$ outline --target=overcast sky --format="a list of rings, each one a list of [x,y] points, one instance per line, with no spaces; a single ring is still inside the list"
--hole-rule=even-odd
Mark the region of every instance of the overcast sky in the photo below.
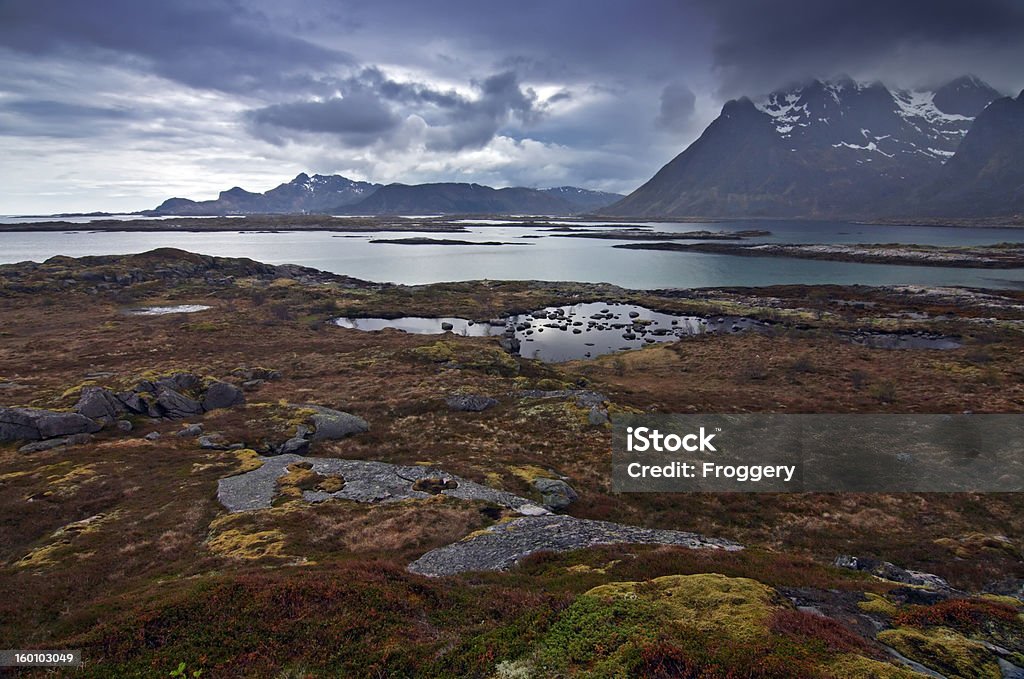
[[[234,185],[261,192],[305,170],[379,182],[472,181],[498,186],[578,186],[624,192],[634,189],[699,135],[729,97],[760,94],[795,81],[844,73],[897,86],[927,85],[971,72],[1008,94],[1024,87],[1024,3],[1020,0],[689,0],[158,0],[0,0],[0,214],[149,209],[171,195],[205,200]]]

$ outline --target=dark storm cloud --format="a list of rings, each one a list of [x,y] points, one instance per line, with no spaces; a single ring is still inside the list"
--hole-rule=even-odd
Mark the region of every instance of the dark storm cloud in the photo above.
[[[355,62],[351,56],[340,50],[325,48],[277,30],[263,14],[231,0],[161,0],[153,3],[134,0],[90,0],[86,2],[40,2],[33,0],[6,0],[0,4],[0,46],[25,54],[110,61],[153,73],[195,87],[229,91],[310,86],[323,69]]]
[[[803,0],[700,0],[715,22],[712,55],[724,78],[722,89],[728,94],[774,87],[790,81],[849,72],[855,76],[871,75],[885,81],[903,77],[946,79],[974,70],[991,79],[1019,78],[1020,64],[1024,62],[1024,4],[1018,0],[833,0],[810,2]]]
[[[668,85],[662,90],[660,105],[660,110],[657,120],[657,124],[664,129],[673,130],[687,129],[695,109],[696,96],[684,83],[675,82]]]
[[[0,102],[0,135],[15,136],[63,138],[88,138],[102,132],[118,128],[136,117],[135,113],[125,109],[69,103],[52,100],[23,99]]]
[[[399,120],[381,100],[370,94],[356,93],[342,98],[334,98],[322,101],[304,101],[271,105],[251,112],[250,120],[256,133],[272,143],[280,143],[287,135],[286,130],[302,132],[335,134],[356,146],[363,146],[375,141],[398,126]]]
[[[312,100],[270,105],[250,112],[249,119],[256,134],[273,143],[281,143],[296,132],[334,134],[353,145],[362,146],[397,135],[404,114],[417,116],[424,121],[423,137],[407,141],[421,142],[428,148],[441,151],[454,151],[485,146],[512,118],[526,126],[538,120],[543,112],[536,106],[537,96],[532,90],[522,88],[515,73],[505,72],[471,83],[479,96],[470,99],[454,90],[440,90],[418,82],[400,82],[387,78],[378,68],[367,68],[357,76],[337,82],[343,96],[322,100]]]

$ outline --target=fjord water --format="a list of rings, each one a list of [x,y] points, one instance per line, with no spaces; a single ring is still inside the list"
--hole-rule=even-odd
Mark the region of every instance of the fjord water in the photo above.
[[[138,253],[160,247],[173,247],[209,255],[250,258],[274,264],[293,263],[373,281],[409,284],[485,279],[605,282],[636,289],[683,287],[758,286],[781,284],[950,285],[997,288],[1024,287],[1024,271],[866,264],[777,258],[752,258],[710,254],[614,249],[619,241],[563,237],[547,229],[551,227],[462,220],[468,231],[447,234],[410,232],[349,233],[316,231],[292,232],[10,232],[0,233],[0,263],[44,260],[55,255],[75,256]],[[716,223],[636,223],[658,231],[727,230],[766,229],[773,234],[746,242],[837,243],[893,243],[939,245],[980,245],[1024,240],[1021,229],[887,226],[826,222],[744,222]],[[370,243],[381,238],[405,238],[416,235],[473,241],[497,241],[530,245],[410,245]],[[589,224],[575,222],[572,227],[585,227]]]

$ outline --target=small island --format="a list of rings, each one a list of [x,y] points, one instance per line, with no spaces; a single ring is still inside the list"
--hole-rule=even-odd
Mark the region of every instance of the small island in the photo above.
[[[425,237],[410,237],[406,238],[380,239],[373,239],[368,242],[378,244],[419,245],[438,245],[461,246],[492,246],[515,245],[532,245],[529,243],[519,243],[496,241],[471,241],[456,239],[440,239]]]
[[[670,242],[617,244],[615,248],[708,253],[750,257],[782,257],[845,262],[948,267],[1007,269],[1024,268],[1024,243],[1005,243],[983,246],[942,246],[895,244],[861,244],[851,245],[829,244],[785,244],[781,243],[761,244],[705,243],[686,244]]]

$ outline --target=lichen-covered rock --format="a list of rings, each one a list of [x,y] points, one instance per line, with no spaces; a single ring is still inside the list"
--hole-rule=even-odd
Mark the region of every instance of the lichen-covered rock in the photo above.
[[[454,395],[446,398],[446,403],[451,410],[461,412],[480,412],[492,407],[498,405],[498,401],[494,398],[478,395]]]
[[[541,478],[533,479],[532,485],[542,496],[542,500],[543,504],[553,510],[561,510],[566,508],[578,499],[578,495],[572,487],[567,483],[559,479]]]
[[[29,408],[0,408],[0,441],[32,441],[86,433],[94,433],[100,429],[101,425],[95,421],[78,413],[52,411]]]
[[[301,495],[306,501],[315,502],[338,499],[367,503],[382,503],[427,499],[437,494],[465,500],[479,500],[503,506],[525,515],[549,514],[548,510],[538,506],[528,499],[467,480],[434,468],[423,466],[401,466],[381,462],[310,457],[306,458],[291,453],[268,457],[259,457],[260,466],[246,473],[221,479],[218,484],[218,499],[231,512],[269,508],[278,489],[278,480],[288,473],[290,467],[300,465],[318,475],[345,479],[343,486],[333,493],[323,490],[308,490]]]
[[[241,389],[231,384],[218,381],[211,384],[207,389],[204,395],[202,405],[205,411],[232,407],[245,404],[245,397]]]
[[[432,576],[443,576],[472,571],[508,569],[528,555],[542,551],[567,551],[605,544],[633,543],[638,544],[665,544],[696,548],[712,548],[732,551],[742,549],[740,545],[726,540],[703,537],[697,534],[670,530],[657,530],[607,522],[582,519],[563,515],[527,516],[508,522],[497,524],[466,539],[428,552],[407,567],[411,572]]]
[[[948,590],[950,585],[942,578],[933,574],[905,569],[888,562],[872,558],[841,555],[833,561],[836,567],[867,572],[884,579],[910,585],[926,587],[938,590]]]
[[[362,418],[352,414],[319,406],[307,405],[302,407],[314,411],[310,418],[314,427],[312,440],[317,441],[341,439],[356,434],[365,432],[369,430],[369,424]]]

